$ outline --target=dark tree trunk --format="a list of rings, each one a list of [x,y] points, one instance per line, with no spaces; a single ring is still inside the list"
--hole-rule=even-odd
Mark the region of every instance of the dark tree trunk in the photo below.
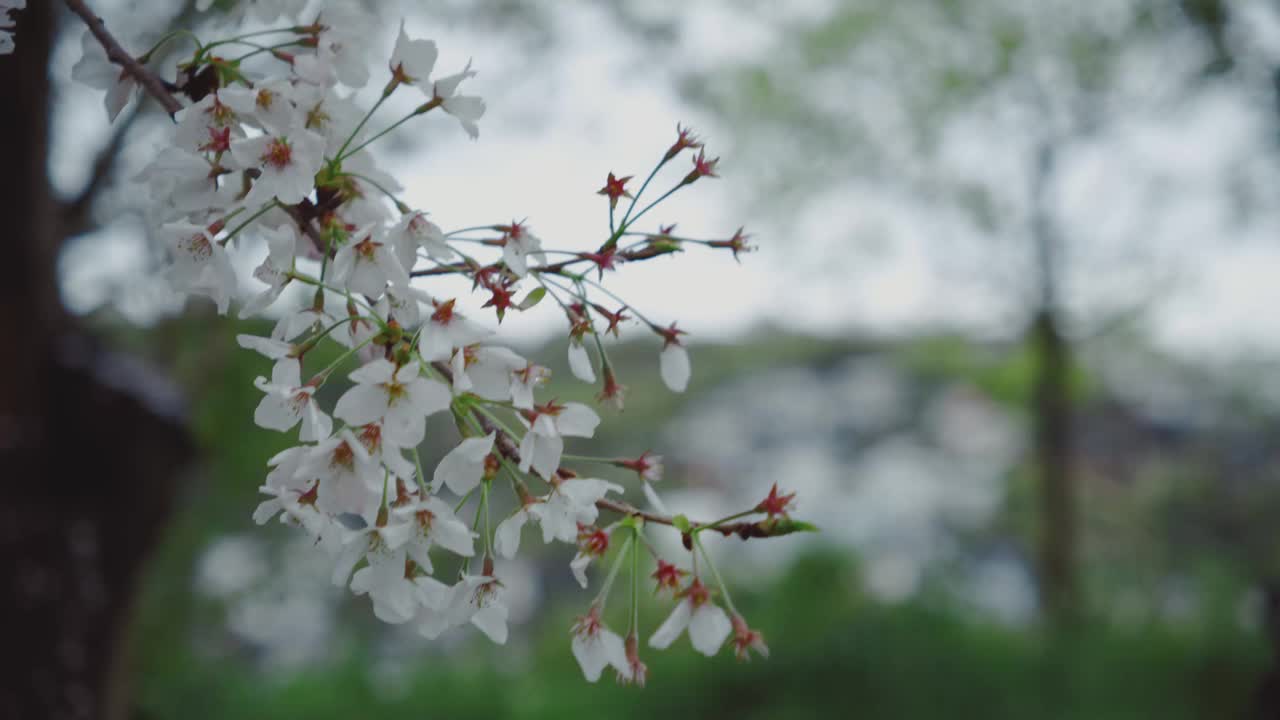
[[[1034,173],[1032,235],[1035,252],[1039,297],[1029,339],[1036,358],[1033,394],[1035,468],[1038,474],[1040,507],[1039,568],[1039,598],[1042,611],[1051,624],[1059,629],[1069,625],[1077,609],[1076,554],[1076,505],[1073,484],[1074,438],[1070,381],[1071,348],[1060,327],[1058,281],[1062,260],[1046,196],[1055,165],[1055,148],[1047,141],[1040,148]]]
[[[55,266],[60,222],[47,177],[49,97],[48,60],[59,6],[51,0],[35,0],[17,14],[17,52],[0,60],[0,156],[4,164],[0,176],[0,339],[0,499],[0,718],[121,718],[128,710],[124,640],[139,571],[162,526],[177,472],[191,451],[159,376],[104,350],[75,327],[59,303]]]
[[[1073,431],[1071,423],[1070,375],[1070,348],[1062,336],[1052,312],[1042,310],[1032,328],[1032,340],[1037,360],[1034,394],[1035,453],[1040,483],[1040,596],[1042,608],[1050,622],[1060,627],[1069,623],[1076,610],[1076,504],[1073,483]]]
[[[1259,720],[1273,720],[1280,717],[1280,579],[1272,578],[1262,583],[1263,597],[1263,629],[1271,658],[1271,663],[1261,679],[1255,699],[1255,717]]]

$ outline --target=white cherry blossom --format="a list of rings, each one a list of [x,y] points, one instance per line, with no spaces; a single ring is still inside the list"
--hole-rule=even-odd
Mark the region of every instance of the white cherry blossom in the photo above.
[[[571,650],[582,670],[586,680],[593,683],[598,681],[605,667],[613,666],[618,672],[627,672],[629,668],[624,645],[622,638],[607,628],[600,617],[601,609],[598,605],[592,605],[586,616],[578,618],[572,629]]]
[[[319,407],[314,397],[315,385],[302,384],[300,378],[300,363],[297,359],[286,358],[277,361],[273,367],[271,380],[261,377],[255,379],[255,386],[265,393],[255,411],[254,422],[261,427],[285,432],[302,422],[300,440],[304,442],[316,442],[328,437],[332,431],[332,420]]]
[[[389,236],[397,248],[397,252],[405,267],[411,267],[416,259],[417,248],[425,249],[429,258],[442,262],[449,262],[456,258],[456,254],[447,243],[447,239],[440,227],[426,218],[426,214],[421,212],[413,212],[404,215],[389,231]]]
[[[479,485],[484,475],[486,460],[493,447],[495,434],[491,433],[481,438],[466,438],[442,458],[433,475],[432,489],[437,490],[442,487],[446,487],[455,494],[461,496],[466,494]]]
[[[376,359],[352,373],[350,377],[356,384],[340,397],[333,414],[352,425],[365,425],[382,419],[388,439],[403,447],[415,446],[423,440],[426,416],[448,408],[452,398],[448,388],[441,383],[421,376],[418,362],[412,361],[399,367],[384,359]]]
[[[527,366],[528,362],[513,351],[503,347],[473,344],[455,350],[450,360],[454,389],[460,392],[472,392],[486,399],[503,402],[512,400],[513,373]]]
[[[440,100],[445,111],[457,118],[464,129],[473,140],[478,138],[478,127],[476,123],[483,115],[486,109],[484,101],[476,96],[457,95],[457,90],[462,81],[477,74],[472,69],[469,61],[463,71],[437,80],[433,85],[432,94],[434,98]]]
[[[341,552],[336,562],[332,577],[334,585],[345,586],[352,578],[352,572],[362,560],[368,559],[372,562],[384,563],[393,562],[399,556],[399,570],[403,573],[403,553],[397,553],[409,540],[413,532],[412,526],[405,520],[388,521],[384,523],[373,523],[361,530],[349,532],[344,540]]]
[[[464,522],[458,519],[449,505],[437,497],[418,495],[416,498],[394,508],[392,514],[410,524],[413,529],[407,548],[410,556],[420,566],[430,573],[432,566],[428,551],[434,544],[462,557],[471,557],[475,555],[474,541],[478,534],[471,531]]]
[[[354,292],[374,298],[382,295],[388,283],[402,291],[409,286],[409,276],[392,249],[383,239],[382,232],[375,227],[367,226],[356,233],[335,254],[333,265],[333,278],[336,283]]]
[[[234,86],[223,89],[214,97],[218,98],[235,112],[239,119],[269,133],[287,133],[299,120],[299,114],[292,102],[293,87],[286,78],[273,78],[257,84],[254,88]]]
[[[317,173],[323,164],[325,144],[322,137],[299,126],[286,131],[270,133],[230,143],[230,151],[236,167],[243,170],[255,170],[261,173],[242,202],[252,210],[273,199],[285,204],[296,204],[311,194]]]
[[[444,301],[433,301],[434,311],[428,321],[423,324],[419,347],[420,352],[425,360],[429,362],[449,359],[455,350],[474,344],[491,335],[491,331],[471,321],[455,310],[455,299]]]
[[[542,241],[530,231],[521,223],[514,223],[500,228],[504,230],[503,244],[503,261],[517,277],[524,277],[528,272],[528,261],[531,257],[541,263],[545,263],[545,255],[542,251]]]
[[[423,39],[410,39],[405,31],[405,24],[402,19],[397,40],[389,64],[394,77],[397,81],[412,85],[426,84],[438,57],[438,50],[434,41]]]
[[[621,486],[598,479],[575,478],[561,482],[550,494],[540,498],[530,498],[514,513],[499,524],[495,531],[494,549],[501,556],[509,559],[514,557],[518,551],[521,532],[531,518],[541,525],[544,544],[557,540],[573,544],[578,538],[579,525],[591,525],[599,515],[595,503],[611,492],[623,492]]]
[[[90,31],[86,30],[81,39],[82,56],[71,70],[71,78],[93,88],[106,91],[104,103],[109,119],[113,122],[136,93],[138,86],[133,77],[125,70],[109,61],[106,52]]]
[[[386,473],[350,429],[343,429],[312,448],[301,468],[301,473],[319,480],[317,504],[322,511],[335,515],[346,513],[358,515],[370,523],[380,500]]]
[[[419,616],[417,627],[419,632],[426,637],[434,639],[450,628],[470,623],[479,629],[496,644],[504,644],[508,636],[507,620],[509,611],[504,602],[505,588],[500,580],[490,575],[466,575],[450,591],[448,602],[443,610],[427,612]]]
[[[298,233],[293,227],[286,225],[279,228],[261,228],[260,233],[265,239],[268,249],[268,255],[253,273],[255,278],[267,284],[267,288],[244,304],[239,312],[242,319],[254,316],[276,301],[290,280],[289,274],[296,257]]]
[[[716,654],[732,630],[731,622],[724,610],[710,600],[710,592],[695,578],[671,614],[650,638],[649,645],[656,649],[666,649],[687,629],[693,647],[702,654],[712,656]]]
[[[542,530],[544,544],[556,540],[568,543],[576,543],[580,525],[592,525],[598,516],[597,502],[602,499],[610,492],[623,492],[624,488],[614,483],[594,478],[574,478],[560,482],[545,498],[543,502],[529,506],[529,513],[538,520]]]
[[[564,445],[563,437],[592,437],[601,419],[594,411],[580,403],[559,404],[552,401],[527,412],[521,419],[530,427],[520,442],[520,471],[527,472],[531,468],[545,479],[550,479],[558,468]]]
[[[238,282],[225,249],[206,228],[186,223],[173,223],[159,228],[174,260],[168,272],[169,281],[175,289],[195,294],[205,295],[214,301],[220,314],[225,314],[238,286]]]

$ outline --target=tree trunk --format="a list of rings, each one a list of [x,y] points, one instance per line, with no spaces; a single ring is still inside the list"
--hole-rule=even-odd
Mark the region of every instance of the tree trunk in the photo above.
[[[1039,295],[1030,339],[1036,358],[1033,398],[1035,468],[1038,474],[1040,496],[1039,581],[1040,607],[1050,624],[1060,629],[1069,624],[1076,610],[1076,512],[1073,482],[1073,436],[1070,379],[1071,349],[1059,325],[1058,276],[1061,270],[1062,259],[1046,195],[1055,168],[1055,146],[1047,141],[1040,146],[1034,171],[1032,233],[1035,253]]]
[[[176,418],[173,396],[153,372],[103,349],[77,329],[61,307],[56,282],[56,255],[59,244],[57,206],[48,182],[49,53],[55,32],[57,3],[36,0],[17,13],[17,52],[0,60],[0,121],[4,166],[0,176],[0,251],[0,336],[5,339],[0,357],[0,599],[0,665],[6,672],[0,687],[0,718],[122,718],[128,710],[123,651],[134,590],[142,563],[162,527],[177,472],[190,454],[188,438]]]
[[[1034,424],[1036,465],[1040,482],[1040,598],[1042,609],[1051,623],[1060,627],[1069,623],[1076,608],[1075,548],[1076,544],[1076,504],[1073,485],[1073,436],[1069,379],[1070,369],[1070,348],[1060,333],[1053,312],[1041,310],[1032,329],[1032,340],[1037,359],[1034,394]]]
[[[1273,720],[1280,717],[1280,579],[1272,577],[1262,582],[1263,602],[1263,627],[1264,635],[1271,657],[1271,663],[1259,682],[1255,698],[1254,716],[1260,720]]]

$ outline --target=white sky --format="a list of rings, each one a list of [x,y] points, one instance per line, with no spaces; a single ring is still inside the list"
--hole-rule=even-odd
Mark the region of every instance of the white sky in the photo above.
[[[563,3],[556,48],[532,59],[508,47],[504,38],[470,28],[411,21],[410,31],[436,38],[445,73],[472,57],[479,72],[469,91],[483,95],[488,105],[479,141],[472,144],[450,118],[426,118],[411,131],[428,142],[384,146],[384,166],[402,181],[408,203],[428,210],[445,229],[526,218],[548,247],[586,249],[600,244],[606,220],[605,200],[594,194],[608,171],[643,176],[673,138],[676,121],[692,124],[707,140],[711,156],[723,154],[721,180],[701,181],[649,216],[694,236],[725,237],[744,224],[762,249],[737,265],[725,254],[692,247],[684,256],[624,267],[610,286],[657,322],[677,320],[698,338],[726,339],[763,324],[833,334],[861,331],[899,333],[939,324],[958,324],[994,332],[1010,329],[997,295],[949,287],[937,268],[934,249],[952,229],[911,203],[855,182],[813,202],[799,217],[780,219],[775,208],[743,204],[753,180],[735,173],[735,138],[727,125],[689,106],[677,92],[671,68],[700,67],[770,51],[773,37],[757,16],[726,13],[719,3],[689,5],[677,57],[646,64],[644,49],[587,3]],[[1205,177],[1204,168],[1232,168],[1244,155],[1261,166],[1280,163],[1258,151],[1272,141],[1272,98],[1233,91],[1212,93],[1178,113],[1133,121],[1072,154],[1057,199],[1074,232],[1096,236],[1157,235],[1158,247],[1181,248],[1194,243],[1213,249],[1166,278],[1177,291],[1153,306],[1147,324],[1158,343],[1185,354],[1229,355],[1255,351],[1280,352],[1280,328],[1272,327],[1267,310],[1280,304],[1280,244],[1270,196],[1256,220],[1242,227],[1230,195],[1215,186],[1188,184],[1187,177]],[[125,279],[124,309],[140,319],[152,312],[158,295],[135,282],[146,254],[134,228],[117,228],[79,242],[64,258],[64,292],[74,308],[92,309]],[[106,135],[97,91],[68,86],[55,122],[54,180],[60,188],[79,184],[88,153]],[[561,329],[558,314],[544,311],[522,329],[510,320],[503,329],[527,336]],[[1254,22],[1261,47],[1280,53],[1277,26],[1266,14]],[[1075,285],[1082,295],[1109,290],[1107,278],[1093,269]],[[1153,189],[1175,194],[1153,218],[1145,195]],[[76,38],[57,58],[62,76],[78,54]],[[796,4],[795,14],[818,13],[825,3]],[[689,159],[681,157],[669,181],[679,177]]]

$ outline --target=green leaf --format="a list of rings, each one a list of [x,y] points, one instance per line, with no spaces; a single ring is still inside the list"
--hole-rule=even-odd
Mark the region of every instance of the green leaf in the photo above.
[[[522,311],[530,309],[538,304],[545,296],[547,291],[542,286],[533,289],[516,307]]]
[[[672,525],[683,534],[689,534],[691,531],[691,525],[689,520],[685,515],[681,514],[673,517],[672,520]]]

